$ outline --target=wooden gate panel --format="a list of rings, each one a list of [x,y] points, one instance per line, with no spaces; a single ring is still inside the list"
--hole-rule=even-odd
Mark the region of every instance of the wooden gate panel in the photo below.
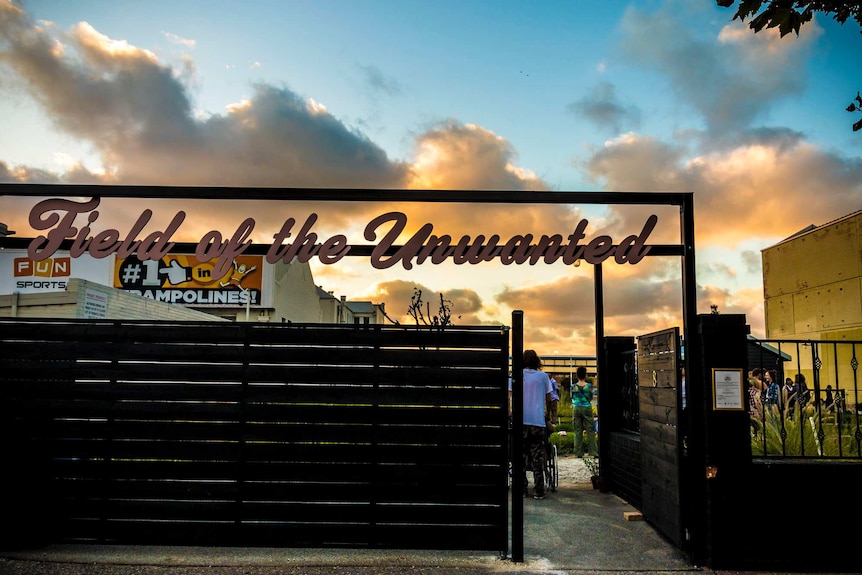
[[[55,494],[49,505],[53,540],[143,543],[401,547],[506,550],[508,546],[506,477],[508,330],[472,327],[437,330],[371,326],[214,324],[3,320],[0,353],[3,430],[7,446],[13,443],[27,472],[13,483],[33,497]]]
[[[678,418],[678,402],[679,328],[672,328],[638,338],[637,360],[642,490],[642,510],[646,518],[677,546],[682,546],[683,536],[680,503],[680,448]]]

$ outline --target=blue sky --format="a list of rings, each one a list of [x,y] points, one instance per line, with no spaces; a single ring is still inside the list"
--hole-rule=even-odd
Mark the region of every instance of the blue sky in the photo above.
[[[843,110],[861,87],[862,36],[854,21],[842,26],[823,16],[803,27],[800,37],[752,32],[711,0],[541,2],[291,1],[28,1],[0,0],[0,181],[311,187],[653,191],[689,191],[695,194],[700,312],[716,304],[723,313],[746,313],[754,334],[764,335],[760,250],[811,224],[822,224],[862,208],[862,136],[849,128],[857,118]],[[528,339],[540,353],[592,351],[592,276],[584,269],[492,267],[466,271],[443,266],[370,274],[359,264],[315,268],[315,282],[350,298],[386,301],[388,311],[405,309],[414,286],[452,298],[462,322],[508,323],[511,309],[525,309]],[[636,335],[679,323],[678,261],[606,269],[608,335]],[[455,233],[543,233],[570,230],[580,216],[614,236],[638,232],[643,212],[579,207],[511,210],[412,206],[424,218],[451,226]],[[361,227],[380,207],[353,207],[328,216],[334,231]],[[27,237],[26,209],[6,203],[2,220]],[[195,207],[231,229],[236,205]],[[243,207],[261,222],[279,223],[269,208]],[[661,220],[676,225],[676,214],[657,210]]]

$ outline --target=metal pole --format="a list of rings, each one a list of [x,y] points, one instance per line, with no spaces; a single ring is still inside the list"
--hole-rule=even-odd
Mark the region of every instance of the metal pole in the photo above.
[[[512,488],[511,492],[512,504],[512,561],[521,563],[524,561],[524,504],[522,495],[525,488],[525,465],[523,453],[523,311],[517,310],[512,312],[512,469]]]
[[[609,372],[607,364],[607,352],[605,346],[603,282],[603,272],[601,264],[594,264],[594,294],[595,316],[597,380],[599,390],[596,409],[599,419],[599,436],[598,440],[599,458],[599,473],[600,477],[602,463],[605,459],[605,455],[608,451],[610,430],[608,426],[601,423],[601,405],[602,397],[609,388],[605,386],[605,391],[600,390],[601,386],[608,385],[607,375]]]
[[[708,534],[706,500],[703,495],[707,490],[704,470],[707,463],[705,448],[705,377],[697,331],[698,322],[697,307],[697,287],[695,267],[694,211],[693,194],[687,193],[680,208],[681,241],[684,251],[682,259],[682,290],[684,363],[686,378],[687,414],[682,414],[682,423],[687,431],[688,448],[682,460],[680,472],[680,506],[682,513],[684,547],[693,563],[702,565],[708,557],[707,540]]]

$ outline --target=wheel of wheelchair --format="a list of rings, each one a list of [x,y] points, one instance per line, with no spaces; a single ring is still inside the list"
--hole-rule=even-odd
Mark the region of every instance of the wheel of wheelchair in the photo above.
[[[554,475],[553,473],[554,490],[555,492],[559,484],[559,469],[557,453],[557,447],[555,444],[553,447]]]
[[[557,446],[551,443],[548,448],[546,482],[546,489],[552,492],[555,492],[557,488],[559,480],[559,473],[557,453]]]

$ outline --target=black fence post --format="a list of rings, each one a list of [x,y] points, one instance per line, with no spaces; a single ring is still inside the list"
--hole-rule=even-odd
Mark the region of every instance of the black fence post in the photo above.
[[[512,560],[519,563],[524,561],[524,506],[522,494],[525,488],[525,467],[523,455],[523,336],[523,311],[517,310],[512,312],[512,469],[512,488],[511,492],[512,504]]]
[[[698,316],[698,341],[691,353],[701,359],[701,368],[697,374],[687,374],[688,413],[684,415],[689,429],[681,498],[682,509],[687,513],[684,519],[691,535],[690,546],[692,560],[716,568],[729,564],[739,549],[740,518],[747,518],[752,501],[746,495],[746,486],[751,480],[751,456],[749,418],[745,388],[747,377],[747,337],[749,329],[742,314],[729,315],[704,314]],[[735,371],[741,375],[737,390],[724,379]],[[689,337],[686,342],[694,347],[695,342]],[[731,404],[735,401],[741,404],[738,408]]]

